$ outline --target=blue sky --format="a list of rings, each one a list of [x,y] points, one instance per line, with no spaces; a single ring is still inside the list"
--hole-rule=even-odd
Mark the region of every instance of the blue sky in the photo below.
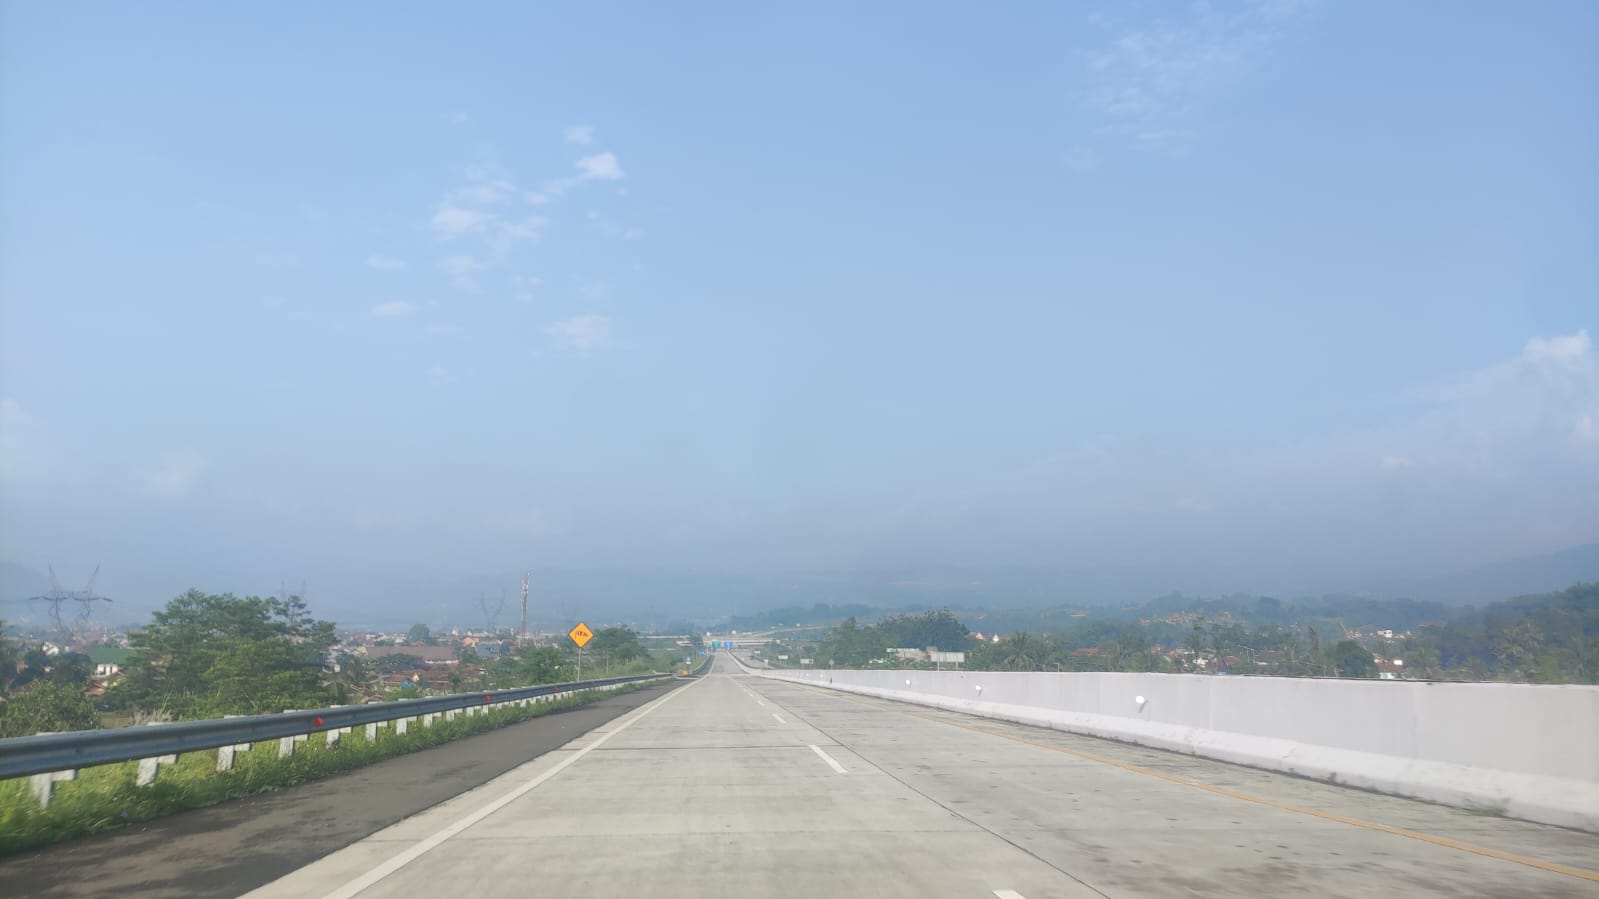
[[[1172,584],[1287,591],[1442,571],[1599,540],[1599,166],[1599,8],[1583,3],[1264,4],[747,5],[347,4],[340,6],[6,5],[0,21],[0,447],[4,463],[1,557],[38,568],[106,566],[105,584],[247,590],[339,569],[450,577],[527,567],[819,568],[934,565],[1145,566],[1170,573]]]

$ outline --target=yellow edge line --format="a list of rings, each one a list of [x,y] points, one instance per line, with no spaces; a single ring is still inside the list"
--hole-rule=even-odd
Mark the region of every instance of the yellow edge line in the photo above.
[[[989,730],[891,708],[895,713],[1015,742],[1187,786],[1235,799],[1361,828],[1390,834],[1593,882],[1599,882],[1599,872],[1544,861],[1441,837],[1295,805],[1288,804],[1169,774],[1133,764]],[[874,708],[878,707],[849,696],[839,695],[838,691],[806,684],[795,684],[826,691],[828,695]]]

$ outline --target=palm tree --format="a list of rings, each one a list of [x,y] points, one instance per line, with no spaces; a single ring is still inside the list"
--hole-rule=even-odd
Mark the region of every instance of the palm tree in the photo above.
[[[1039,649],[1029,635],[1025,632],[1017,632],[1007,642],[1006,652],[1004,660],[1007,668],[1014,671],[1029,671],[1036,670],[1038,661]]]

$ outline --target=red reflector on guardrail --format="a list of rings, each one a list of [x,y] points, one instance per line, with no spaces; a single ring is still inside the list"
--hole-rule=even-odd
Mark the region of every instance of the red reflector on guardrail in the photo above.
[[[483,701],[487,703],[492,701],[492,697],[488,694],[484,694]]]
[[[324,719],[320,716],[315,716],[312,720],[313,727],[322,727],[324,723]]]

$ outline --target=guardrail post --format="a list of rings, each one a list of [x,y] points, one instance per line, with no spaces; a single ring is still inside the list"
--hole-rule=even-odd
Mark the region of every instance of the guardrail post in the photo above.
[[[37,774],[30,776],[30,790],[42,809],[48,808],[52,797],[54,783],[76,780],[77,774],[77,769],[67,770]]]
[[[175,753],[148,758],[139,759],[136,780],[136,786],[147,786],[153,784],[161,765],[168,764],[175,764],[177,759]],[[150,722],[145,726],[159,726],[168,722]]]
[[[280,759],[289,757],[293,755],[296,744],[307,741],[309,734],[279,738],[279,745],[278,756]],[[282,714],[289,714],[302,711],[298,709],[284,709]]]
[[[29,781],[32,794],[42,809],[48,808],[52,797],[54,783],[77,780],[77,769],[67,769],[59,771],[47,772],[31,775]],[[42,735],[56,732],[41,732]]]
[[[149,786],[155,782],[159,770],[162,765],[176,764],[177,758],[176,754],[169,754],[160,756],[145,758],[138,760],[138,768],[136,778],[136,786]]]
[[[368,742],[375,741],[378,733],[379,723],[370,723],[365,726],[365,737]]]
[[[407,733],[409,723],[415,719],[415,715],[396,719],[394,722],[396,735],[403,735]]]
[[[248,752],[252,747],[253,743],[242,743],[228,746],[218,747],[217,765],[215,769],[219,772],[225,772],[233,769],[235,758],[235,752],[240,751]],[[224,715],[224,719],[243,717],[238,715]]]

